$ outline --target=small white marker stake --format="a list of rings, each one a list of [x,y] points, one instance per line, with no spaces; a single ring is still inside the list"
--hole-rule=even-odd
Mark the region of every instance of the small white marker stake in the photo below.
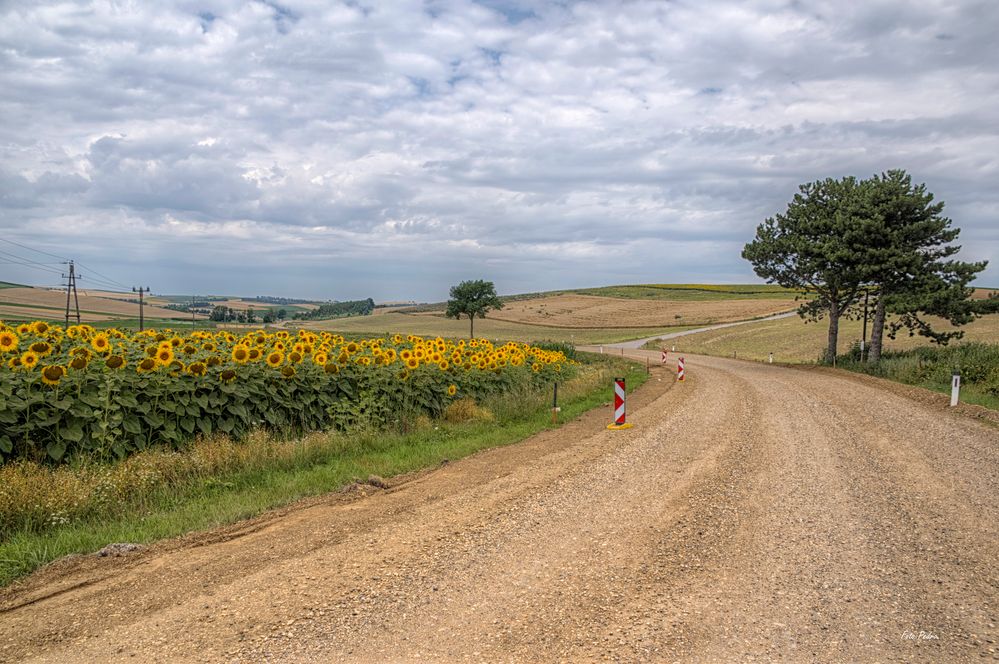
[[[770,351],[768,359],[768,363],[772,364],[773,362],[773,353],[771,352]]]
[[[959,401],[960,381],[960,373],[955,371],[952,377],[952,387],[950,405],[952,407],[956,407]]]

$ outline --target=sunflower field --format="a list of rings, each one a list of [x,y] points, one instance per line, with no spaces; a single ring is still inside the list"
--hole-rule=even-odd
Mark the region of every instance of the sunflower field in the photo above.
[[[237,439],[260,427],[288,436],[328,429],[345,431],[360,427],[383,427],[415,415],[438,417],[455,398],[477,399],[518,386],[535,388],[568,378],[576,364],[563,353],[514,342],[498,345],[479,339],[457,341],[407,336],[350,340],[328,332],[255,330],[236,335],[227,331],[195,331],[182,335],[167,329],[136,332],[79,325],[64,329],[39,321],[11,327],[0,322],[0,458],[58,462],[79,455],[118,459],[156,444],[178,447],[200,435],[223,433]]]

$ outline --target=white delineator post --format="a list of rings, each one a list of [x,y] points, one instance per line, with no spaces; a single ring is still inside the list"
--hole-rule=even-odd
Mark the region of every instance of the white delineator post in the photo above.
[[[667,361],[667,352],[665,348],[665,346],[662,350],[661,355],[661,363],[666,365]]]
[[[952,385],[950,405],[952,407],[956,407],[959,401],[960,381],[961,376],[959,372],[955,371],[952,376]]]
[[[772,364],[773,362],[773,353],[771,352],[770,351],[768,359],[768,363]]]
[[[685,378],[685,362],[683,357],[678,358],[677,377],[677,381],[683,382]]]

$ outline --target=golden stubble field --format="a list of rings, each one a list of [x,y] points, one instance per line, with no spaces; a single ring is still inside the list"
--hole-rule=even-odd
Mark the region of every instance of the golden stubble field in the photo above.
[[[641,300],[630,298],[616,298],[574,294],[560,294],[551,296],[506,302],[502,310],[489,312],[488,319],[523,325],[533,325],[557,328],[592,329],[654,328],[705,325],[762,317],[793,309],[795,305],[793,301],[786,299]],[[423,312],[418,316],[439,316],[442,312]]]
[[[818,360],[827,343],[828,320],[808,324],[796,316],[778,320],[755,322],[728,328],[689,335],[666,341],[666,345],[675,345],[678,351],[690,353],[732,357],[734,353],[738,358],[765,360],[772,351],[777,362],[813,362]],[[960,328],[966,333],[961,341],[976,341],[999,344],[999,314],[992,314]],[[840,353],[847,351],[853,342],[862,339],[862,321],[844,320],[840,323],[839,342]],[[928,340],[919,336],[910,337],[906,332],[900,332],[896,340],[885,338],[885,350],[902,350],[929,344]],[[937,321],[936,328],[943,330],[955,329]],[[870,336],[870,322],[868,328],[868,340]]]
[[[38,318],[57,319],[62,317],[66,303],[66,291],[27,287],[17,287],[0,289],[0,319],[33,319]],[[137,296],[133,294],[117,293],[80,289],[78,293],[82,322],[96,322],[114,319],[138,317],[138,305],[126,300]],[[151,319],[166,319],[175,318],[186,315],[154,305],[166,303],[152,298],[151,303],[144,307],[144,317]],[[72,309],[75,313],[75,303],[71,303]]]

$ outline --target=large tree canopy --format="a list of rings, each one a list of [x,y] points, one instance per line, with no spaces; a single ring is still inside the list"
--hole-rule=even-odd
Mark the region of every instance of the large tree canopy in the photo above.
[[[800,290],[810,298],[799,309],[800,316],[814,320],[829,315],[828,345],[825,354],[826,362],[834,362],[837,352],[839,320],[842,314],[855,299],[864,282],[865,266],[860,256],[868,212],[861,184],[853,176],[836,180],[831,178],[801,185],[785,213],[769,218],[757,228],[755,239],[745,246],[741,255],[752,263],[756,274],[770,282],[788,288]]]
[[[888,313],[897,316],[888,327],[890,336],[904,328],[942,343],[962,333],[955,331],[935,331],[925,317],[938,316],[957,326],[969,322],[986,307],[970,302],[968,284],[987,264],[968,263],[950,259],[961,248],[952,244],[960,232],[942,215],[943,203],[935,203],[924,185],[914,185],[903,170],[892,170],[864,181],[850,177],[824,180],[802,185],[784,213],[771,217],[758,227],[755,239],[744,247],[742,256],[751,262],[757,275],[785,287],[799,289],[810,298],[798,309],[801,316],[813,319],[829,316],[829,333],[825,361],[834,362],[837,352],[839,318],[864,290],[876,296],[870,360],[878,361]]]
[[[460,283],[450,289],[450,299],[447,304],[446,316],[457,319],[464,315],[468,316],[470,323],[470,338],[474,338],[474,320],[475,316],[484,317],[489,310],[496,309],[501,309],[503,305],[496,293],[493,282],[481,280],[468,280]]]
[[[963,335],[960,331],[938,331],[925,319],[926,315],[942,318],[954,325],[964,325],[975,318],[975,305],[969,298],[971,291],[967,286],[986,266],[986,262],[970,263],[948,259],[961,249],[953,244],[961,230],[951,227],[951,220],[943,215],[944,202],[936,202],[924,184],[913,185],[911,178],[904,170],[891,170],[865,181],[871,222],[864,248],[864,259],[868,266],[868,279],[877,295],[868,360],[876,363],[880,358],[887,314],[896,314],[897,318],[887,327],[892,337],[903,328],[942,343]]]

